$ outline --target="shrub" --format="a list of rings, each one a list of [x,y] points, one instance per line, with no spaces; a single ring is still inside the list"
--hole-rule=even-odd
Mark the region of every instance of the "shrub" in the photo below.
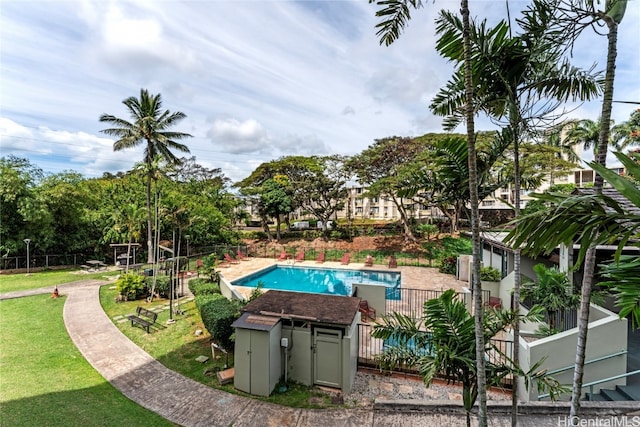
[[[220,289],[218,284],[209,280],[205,278],[197,278],[189,281],[189,289],[194,296],[206,295],[215,294],[220,294]]]
[[[489,266],[484,266],[486,267],[481,267],[480,276],[480,277],[482,281],[486,281],[497,282],[501,280],[501,272],[497,269],[493,267]]]
[[[442,259],[440,264],[439,271],[442,273],[455,275],[456,274],[457,266],[457,259],[458,258],[450,256],[452,257],[447,257]]]
[[[136,273],[126,273],[128,274],[123,274],[116,280],[115,285],[119,293],[125,301],[138,299],[146,294],[146,288],[145,277]]]
[[[233,347],[232,335],[234,334],[234,330],[231,326],[234,321],[239,317],[239,305],[227,299],[220,294],[208,294],[196,296],[195,301],[198,308],[205,327],[210,334],[212,339],[224,348],[230,351]]]
[[[216,269],[218,262],[217,256],[214,254],[210,254],[212,255],[207,256],[202,259],[203,265],[202,269],[200,267],[200,272],[208,276],[209,281],[219,283],[219,273]]]
[[[419,233],[427,238],[427,240],[430,240],[432,236],[438,234],[439,230],[439,226],[432,224],[421,224],[416,227],[416,229]]]
[[[154,292],[160,295],[165,296],[169,296],[169,276],[156,276],[156,280]],[[145,281],[148,289],[151,290],[153,286],[153,277],[146,277]]]
[[[457,256],[461,254],[472,254],[472,240],[465,238],[456,238],[448,236],[442,238],[441,241],[442,246],[447,255],[446,256]]]

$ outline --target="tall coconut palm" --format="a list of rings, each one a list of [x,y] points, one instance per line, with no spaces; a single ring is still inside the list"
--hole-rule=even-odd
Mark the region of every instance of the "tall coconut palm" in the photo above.
[[[481,296],[480,270],[481,266],[481,252],[479,218],[478,176],[476,166],[476,155],[474,109],[472,101],[474,97],[474,90],[471,64],[470,13],[468,0],[460,0],[460,10],[462,17],[464,80],[465,96],[467,101],[465,110],[469,171],[470,207],[470,213],[473,254],[473,272],[472,287],[474,294],[474,309],[476,348],[476,355],[479,410],[479,427],[486,427],[488,423],[487,414],[487,402],[485,368],[485,363],[483,351],[484,346],[483,321],[483,306]],[[375,15],[382,18],[382,22],[376,25],[381,44],[390,45],[396,40],[411,18],[411,8],[416,9],[422,7],[422,0],[369,0],[370,3],[375,3],[381,8]]]
[[[185,113],[179,112],[172,113],[168,110],[162,110],[161,94],[152,95],[145,89],[141,89],[139,98],[130,97],[122,101],[127,108],[132,120],[131,122],[108,114],[102,114],[98,120],[115,126],[101,131],[106,134],[118,138],[113,144],[114,152],[135,147],[141,144],[145,144],[143,161],[148,167],[146,190],[148,263],[153,262],[151,191],[154,172],[152,166],[155,157],[159,155],[162,159],[171,164],[179,163],[179,158],[174,155],[171,150],[189,153],[188,147],[175,141],[191,137],[190,134],[166,130],[186,117]]]

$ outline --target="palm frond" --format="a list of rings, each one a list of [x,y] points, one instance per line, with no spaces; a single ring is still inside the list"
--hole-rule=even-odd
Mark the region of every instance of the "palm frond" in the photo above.
[[[410,8],[419,9],[422,5],[422,0],[369,0],[369,3],[374,3],[381,8],[376,12],[376,16],[382,18],[381,22],[374,27],[378,29],[376,33],[380,38],[380,44],[384,44],[388,46],[398,39],[411,17]]]

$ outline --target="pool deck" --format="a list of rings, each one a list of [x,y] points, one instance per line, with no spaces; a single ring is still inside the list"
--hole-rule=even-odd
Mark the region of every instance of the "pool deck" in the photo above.
[[[401,281],[400,286],[403,288],[435,290],[440,291],[450,289],[461,291],[463,287],[469,287],[468,283],[456,279],[453,275],[440,273],[437,268],[399,266],[395,268],[389,268],[384,265],[375,265],[371,267],[365,267],[363,263],[352,262],[346,265],[339,262],[330,261],[319,263],[312,261],[301,261],[297,262],[287,261],[278,261],[272,258],[249,258],[234,264],[228,264],[220,269],[221,274],[227,281],[231,282],[268,267],[275,265],[289,266],[294,265],[305,267],[331,268],[353,270],[388,271],[396,271],[401,273]],[[251,293],[252,288],[245,288],[241,286],[234,287],[244,296],[247,290]]]
[[[221,273],[225,280],[231,282],[268,267],[275,265],[289,266],[294,265],[309,267],[379,271],[388,272],[401,272],[401,287],[406,288],[430,290],[441,290],[454,289],[461,292],[464,287],[468,287],[469,283],[458,280],[452,275],[440,273],[436,268],[403,266],[391,269],[384,265],[375,265],[371,267],[365,267],[364,263],[350,263],[346,265],[336,262],[329,261],[322,263],[308,260],[299,262],[287,261],[283,262],[270,258],[249,258],[234,264],[229,264],[220,268]],[[249,296],[253,288],[235,286],[235,288],[242,296]]]

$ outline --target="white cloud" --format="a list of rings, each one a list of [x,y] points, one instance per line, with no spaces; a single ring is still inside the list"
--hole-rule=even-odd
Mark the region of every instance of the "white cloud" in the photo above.
[[[219,119],[214,121],[213,125],[207,135],[215,145],[220,147],[224,151],[234,154],[249,153],[255,153],[269,151],[269,142],[265,131],[261,124],[252,118],[241,122],[235,119]]]
[[[50,0],[43,2],[3,1],[0,19],[2,74],[0,81],[0,125],[2,153],[29,156],[37,163],[46,161],[52,171],[72,168],[92,176],[129,169],[142,157],[141,150],[114,153],[109,139],[103,137],[98,116],[104,112],[128,119],[122,100],[146,88],[163,96],[164,108],[188,114],[175,129],[195,136],[185,142],[201,164],[220,168],[233,179],[245,178],[257,164],[286,154],[355,154],[378,138],[394,135],[414,135],[440,131],[441,119],[431,115],[427,104],[451,74],[453,66],[436,55],[434,21],[439,9],[459,10],[459,1],[441,0],[416,12],[400,39],[390,47],[380,46],[375,31],[375,6],[359,1],[284,1],[268,2],[204,1],[182,2],[145,0],[69,1]],[[620,29],[615,99],[639,101],[637,42],[640,38],[640,8],[629,8]],[[604,64],[606,48],[603,37],[588,36],[576,53],[576,61]],[[471,2],[471,13],[491,18],[505,16],[503,2]],[[600,100],[581,106],[572,116],[597,119]],[[613,114],[617,122],[627,119],[634,106],[616,103]]]

